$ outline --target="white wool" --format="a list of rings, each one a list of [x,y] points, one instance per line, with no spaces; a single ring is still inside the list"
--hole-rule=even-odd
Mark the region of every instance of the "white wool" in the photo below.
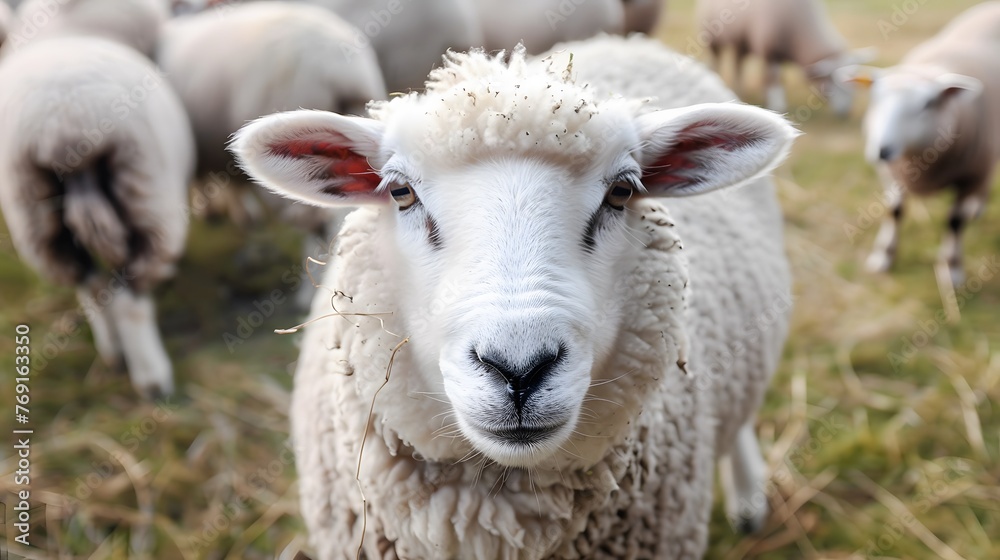
[[[68,284],[80,281],[83,273],[78,262],[64,254],[55,243],[61,227],[61,216],[49,206],[36,201],[57,195],[46,170],[73,172],[88,166],[97,155],[109,154],[114,176],[114,194],[128,212],[129,226],[148,243],[143,251],[133,254],[128,264],[137,285],[147,287],[166,276],[183,249],[187,228],[187,185],[193,166],[193,146],[188,121],[178,100],[151,63],[126,47],[98,38],[50,38],[12,52],[0,61],[0,120],[6,124],[0,130],[0,197],[11,234],[22,258],[51,280]]]
[[[367,44],[355,48],[352,27],[329,11],[317,7],[291,3],[261,2],[226,7],[172,20],[166,27],[157,54],[157,60],[190,114],[198,146],[199,173],[235,174],[225,145],[231,135],[246,122],[263,115],[279,111],[304,108],[359,114],[369,100],[386,98],[385,88],[373,50]]]
[[[558,42],[582,40],[601,33],[620,33],[624,31],[625,15],[628,8],[621,0],[591,0],[569,3],[564,0],[475,0],[484,34],[483,45],[487,51],[512,48],[522,42],[530,53],[539,53],[549,49]]]
[[[359,46],[372,45],[377,56],[389,92],[405,92],[422,88],[425,77],[432,68],[440,64],[441,57],[447,50],[463,50],[483,45],[483,34],[473,0],[299,0],[331,9],[356,28],[351,44]]]
[[[159,281],[169,277],[183,249],[187,231],[187,185],[194,168],[194,145],[189,123],[180,102],[149,60],[124,45],[94,37],[47,38],[10,52],[0,60],[0,148],[0,205],[19,256],[48,281],[77,287],[77,296],[90,324],[98,353],[110,365],[126,364],[134,387],[146,397],[165,396],[173,391],[172,368],[157,327],[150,290]]]
[[[10,48],[18,49],[27,44],[45,38],[71,36],[98,36],[129,46],[151,58],[159,36],[160,27],[168,17],[167,3],[163,0],[27,0],[18,7],[14,24],[10,32]]]
[[[12,17],[12,12],[9,6],[4,3],[0,3],[0,46],[4,43],[10,28]]]
[[[409,332],[394,303],[408,294],[391,262],[391,215],[372,207],[349,216],[322,284],[354,299],[317,297],[312,315],[329,314],[331,301],[344,313],[379,313],[378,317],[336,317],[315,323],[307,329],[296,375],[292,419],[303,514],[319,558],[353,558],[362,536],[362,499],[354,478],[369,408],[375,402],[359,476],[367,501],[366,558],[700,558],[706,547],[715,455],[731,447],[734,435],[758,407],[781,354],[790,303],[788,270],[782,248],[781,217],[770,180],[762,177],[742,189],[686,199],[638,199],[629,204],[628,224],[639,244],[616,289],[628,295],[614,354],[604,363],[594,365],[587,406],[599,423],[581,426],[564,447],[585,465],[545,464],[530,471],[484,466],[479,458],[461,461],[469,445],[433,430],[448,422],[449,405],[429,396],[415,372],[415,354],[401,346],[390,379],[381,393],[391,352]],[[695,63],[649,40],[606,37],[560,47],[556,60],[526,60],[515,52],[510,63],[479,53],[455,56],[433,76],[427,97],[410,96],[373,106],[375,116],[392,123],[415,116],[418,124],[388,132],[396,142],[418,146],[427,141],[420,127],[432,125],[440,140],[446,130],[472,130],[478,141],[430,145],[426,157],[432,164],[505,152],[565,158],[554,135],[528,140],[538,129],[550,134],[554,125],[579,133],[566,149],[588,155],[602,133],[645,108],[635,99],[658,96],[650,105],[666,108],[734,98],[717,77]],[[528,92],[545,102],[541,107],[512,111]],[[584,101],[579,112],[549,106],[572,100]],[[563,78],[572,52],[574,79]],[[512,119],[491,120],[492,115],[514,112]]]
[[[391,142],[397,142],[409,153],[418,153],[425,158],[423,165],[444,166],[508,154],[531,154],[535,157],[557,159],[594,157],[606,148],[606,142],[639,111],[642,102],[598,93],[586,84],[576,84],[571,63],[556,64],[551,60],[527,60],[524,46],[518,46],[508,57],[506,52],[490,55],[481,50],[447,54],[442,67],[430,72],[425,93],[414,93],[369,105],[369,111],[374,118],[392,123],[387,135]]]

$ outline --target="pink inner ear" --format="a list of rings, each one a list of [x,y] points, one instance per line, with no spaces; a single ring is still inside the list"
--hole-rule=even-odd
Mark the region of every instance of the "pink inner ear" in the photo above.
[[[367,158],[358,154],[346,146],[346,138],[336,135],[344,140],[342,144],[319,138],[295,138],[272,144],[267,149],[271,155],[287,158],[311,160],[316,163],[316,168],[310,176],[311,180],[327,182],[322,191],[333,196],[352,194],[372,194],[380,183],[380,177],[368,162]],[[323,135],[330,136],[330,132]]]
[[[680,130],[676,135],[675,140],[664,153],[646,167],[642,181],[648,187],[656,186],[659,190],[683,187],[700,183],[701,179],[696,170],[705,165],[704,158],[699,156],[708,150],[717,149],[734,152],[744,148],[756,140],[753,136],[735,131],[722,130],[719,124],[714,122],[698,122],[690,125]]]

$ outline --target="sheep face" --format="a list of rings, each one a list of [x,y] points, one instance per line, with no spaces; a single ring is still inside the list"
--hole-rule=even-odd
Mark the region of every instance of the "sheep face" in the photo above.
[[[396,212],[397,257],[417,297],[406,297],[407,332],[422,334],[413,346],[442,383],[463,434],[480,451],[505,464],[526,466],[556,451],[572,432],[591,381],[591,367],[607,358],[618,329],[622,290],[616,287],[617,274],[631,249],[624,204],[640,179],[640,168],[633,158],[623,158],[619,165],[571,169],[559,164],[526,157],[505,157],[437,175],[422,174],[422,181],[393,179],[389,186],[392,191],[411,189],[417,202]]]
[[[308,110],[268,116],[246,126],[236,136],[232,148],[247,173],[275,192],[318,205],[381,204],[379,236],[387,251],[378,257],[396,286],[395,315],[409,336],[414,370],[406,373],[408,385],[430,393],[444,392],[465,442],[448,451],[416,448],[423,455],[437,459],[458,458],[471,447],[503,465],[526,467],[573,461],[562,447],[571,436],[591,386],[593,371],[609,360],[619,336],[624,302],[638,295],[624,292],[642,244],[629,230],[629,199],[696,195],[742,183],[769,171],[784,155],[795,133],[781,117],[761,109],[735,104],[711,104],[642,113],[640,103],[618,99],[597,100],[592,89],[525,61],[523,51],[515,51],[510,63],[479,53],[456,55],[431,77],[426,94],[413,94],[372,107],[373,120]],[[406,439],[431,441],[430,433]]]
[[[558,453],[572,433],[591,384],[591,369],[607,359],[617,339],[624,293],[617,287],[637,249],[626,224],[629,197],[695,195],[747,181],[769,170],[784,154],[794,133],[780,117],[763,110],[735,104],[711,104],[643,114],[604,112],[601,141],[589,160],[548,158],[528,146],[449,164],[406,151],[411,145],[397,124],[306,110],[270,116],[244,127],[234,142],[234,150],[247,172],[272,190],[318,205],[382,204],[386,209],[386,263],[405,290],[394,303],[405,322],[420,371],[411,373],[434,392],[443,386],[462,433],[475,449],[503,465],[534,466]]]
[[[866,140],[865,153],[867,159],[873,163],[890,162],[909,155],[922,153],[929,148],[941,152],[949,148],[957,123],[954,102],[957,97],[978,95],[983,85],[975,78],[954,74],[930,75],[924,72],[914,72],[903,69],[891,69],[886,71],[868,70],[853,70],[849,80],[868,81],[872,84],[871,101],[864,120]]]

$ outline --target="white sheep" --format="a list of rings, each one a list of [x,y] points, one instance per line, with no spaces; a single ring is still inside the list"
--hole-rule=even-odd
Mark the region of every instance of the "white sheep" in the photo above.
[[[649,33],[654,30],[660,19],[664,6],[665,0],[621,0],[624,7],[625,21],[625,32],[628,33],[632,32]]]
[[[830,22],[820,0],[698,0],[697,17],[701,31],[700,40],[706,41],[711,51],[715,68],[719,71],[721,52],[731,46],[735,52],[736,89],[742,93],[742,65],[747,54],[761,57],[766,65],[765,83],[767,108],[783,113],[788,108],[781,80],[781,65],[787,61],[800,65],[830,106],[838,115],[847,116],[853,102],[854,90],[831,78],[838,68],[869,61],[873,55],[872,49],[849,50],[845,41]]]
[[[200,174],[225,170],[232,158],[224,148],[230,136],[248,121],[273,112],[303,108],[362,114],[367,101],[387,97],[375,55],[371,48],[355,49],[352,42],[355,29],[325,9],[296,3],[260,2],[229,6],[173,19],[165,26],[156,59],[183,102],[191,118],[198,145],[198,170]]]
[[[233,5],[173,19],[164,28],[157,59],[190,115],[198,149],[198,175],[207,182],[209,195],[231,185],[238,188],[243,178],[225,147],[230,136],[248,121],[278,111],[306,108],[361,115],[370,99],[385,99],[387,95],[375,54],[371,47],[354,45],[355,30],[335,14],[319,7],[296,3],[261,2]],[[328,228],[329,212],[313,207],[294,205],[276,197],[264,200],[280,218],[299,227],[310,234],[306,239],[306,254],[314,254],[317,248],[326,248],[330,239]],[[307,307],[311,297],[311,283],[303,283],[299,296]]]
[[[729,512],[744,528],[760,527],[768,512],[763,487],[767,474],[753,430],[753,416],[780,357],[787,324],[789,273],[783,251],[781,213],[767,174],[786,154],[794,133],[782,118],[765,110],[725,101],[734,97],[708,70],[649,39],[605,37],[563,45],[553,59],[527,59],[522,47],[506,55],[453,54],[429,78],[427,91],[369,105],[372,119],[303,110],[262,118],[239,131],[232,146],[246,172],[272,190],[317,205],[365,205],[348,217],[323,284],[331,290],[314,300],[313,314],[346,313],[308,326],[296,375],[291,417],[304,516],[320,558],[353,558],[363,534],[366,558],[698,558],[706,546],[715,456],[728,456]],[[747,182],[743,190],[695,196]],[[387,383],[389,355],[396,357]]]
[[[159,34],[160,28],[169,15],[165,0],[26,0],[17,9],[15,21],[10,33],[10,47],[16,49],[27,43],[44,38],[74,35],[99,36],[130,46],[148,57],[152,56]]]
[[[925,195],[951,188],[957,194],[948,221],[948,231],[938,258],[949,267],[953,284],[957,286],[963,282],[961,239],[965,225],[982,212],[993,181],[995,164],[1000,155],[1000,2],[984,2],[962,13],[934,37],[911,50],[897,66],[885,69],[861,68],[846,69],[841,73],[847,81],[872,86],[870,105],[865,117],[866,158],[878,167],[883,182],[888,209],[867,262],[868,269],[874,272],[887,271],[891,266],[897,253],[899,224],[906,194]]]
[[[559,42],[585,39],[601,33],[623,33],[625,13],[622,0],[589,0],[583,1],[557,0],[475,0],[484,37],[483,46],[488,50],[510,49],[520,41],[530,53],[544,52]]]
[[[375,49],[388,91],[401,92],[422,88],[428,72],[434,67],[440,65],[442,55],[449,49],[462,50],[483,44],[483,36],[472,0],[303,0],[310,3],[327,7],[357,28],[353,43],[356,48],[371,46]]]
[[[20,257],[43,277],[60,284],[77,286],[80,303],[91,325],[99,355],[110,364],[125,363],[136,389],[146,396],[168,395],[173,389],[171,365],[158,331],[150,288],[173,272],[173,265],[182,252],[187,229],[186,208],[187,182],[193,169],[193,142],[186,115],[178,100],[152,63],[131,49],[101,38],[67,37],[36,42],[8,54],[0,64],[0,160],[0,206]]]
[[[462,50],[483,44],[483,37],[473,0],[296,0],[329,9],[355,27],[348,43],[356,50],[375,49],[388,91],[401,92],[422,88],[428,72],[440,63],[442,55],[449,49]],[[217,0],[184,0],[185,10],[199,10],[221,3]]]
[[[12,20],[12,12],[9,6],[4,3],[0,3],[0,45],[2,45],[6,39]]]

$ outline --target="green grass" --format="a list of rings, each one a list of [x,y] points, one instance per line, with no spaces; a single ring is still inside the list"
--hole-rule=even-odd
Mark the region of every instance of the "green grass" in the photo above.
[[[731,533],[718,503],[713,516],[709,558],[937,558],[948,549],[966,559],[1000,558],[1000,273],[985,279],[964,305],[957,325],[934,321],[942,307],[932,268],[950,200],[944,196],[911,202],[904,226],[900,258],[892,275],[870,276],[860,266],[876,232],[873,225],[851,240],[844,225],[863,226],[858,211],[880,200],[875,172],[861,158],[860,116],[864,99],[849,121],[838,121],[822,108],[799,125],[804,132],[789,162],[777,175],[786,215],[787,246],[796,277],[794,320],[784,359],[758,420],[762,446],[775,474],[772,523],[759,535],[744,539]],[[0,227],[0,363],[12,364],[14,325],[30,323],[36,355],[51,347],[56,354],[32,380],[34,542],[48,552],[11,550],[31,558],[131,558],[145,549],[152,558],[271,558],[284,551],[290,557],[305,545],[297,510],[294,467],[280,461],[287,436],[287,409],[296,353],[294,336],[274,336],[271,329],[293,325],[297,316],[286,304],[231,353],[222,339],[275,288],[291,294],[283,275],[297,266],[298,238],[292,229],[275,224],[245,232],[230,225],[195,221],[179,276],[157,291],[163,329],[175,366],[180,396],[164,406],[138,402],[126,378],[107,371],[95,358],[88,327],[74,311],[73,291],[45,285],[19,263]],[[829,6],[835,22],[853,45],[880,48],[879,64],[890,64],[972,2],[925,1],[884,41],[877,22],[892,17],[894,0],[838,0]],[[969,229],[965,246],[970,279],[981,260],[1000,256],[1000,205],[994,203]],[[693,35],[693,0],[671,1],[659,36],[683,50]],[[797,70],[788,69],[791,114],[808,99],[808,90]],[[14,461],[8,452],[0,462],[0,490],[11,492]],[[14,402],[10,377],[0,385],[0,403]],[[14,428],[10,412],[0,416],[1,432]],[[7,493],[7,536],[11,539],[13,518]]]

